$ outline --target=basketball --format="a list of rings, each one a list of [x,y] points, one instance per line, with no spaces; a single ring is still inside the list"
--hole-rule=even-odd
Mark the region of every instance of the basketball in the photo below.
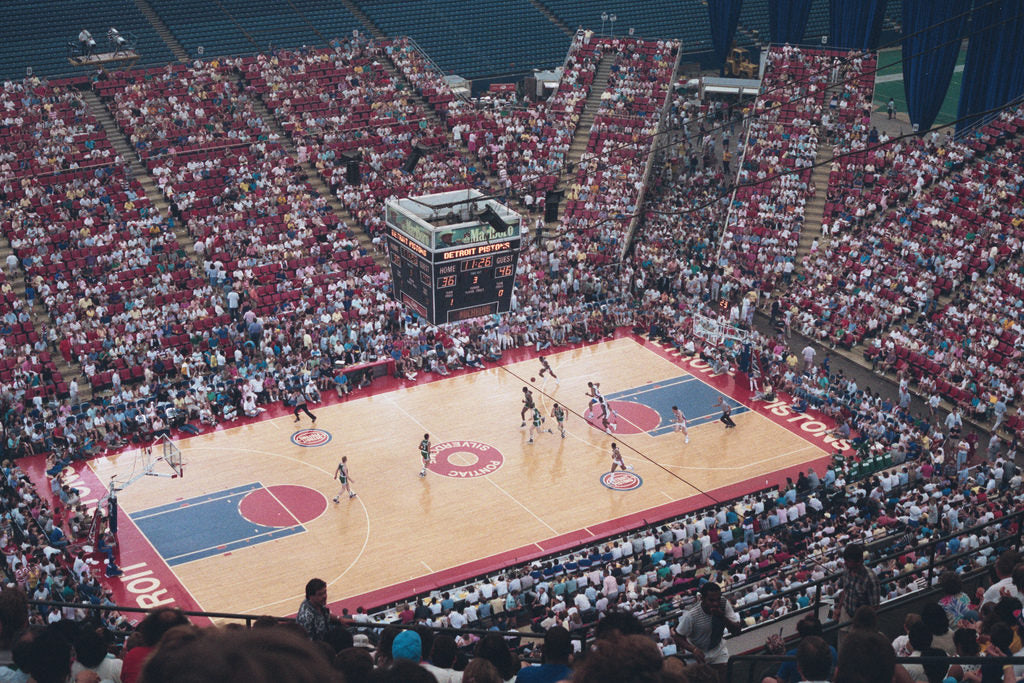
[[[536,381],[534,377],[531,377],[530,380],[531,383],[534,383]]]

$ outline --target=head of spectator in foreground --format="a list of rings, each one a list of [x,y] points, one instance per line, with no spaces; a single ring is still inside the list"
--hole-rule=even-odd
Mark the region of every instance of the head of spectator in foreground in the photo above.
[[[76,660],[83,666],[89,669],[94,669],[102,663],[107,654],[107,644],[97,631],[91,628],[83,628],[75,639],[74,646]]]
[[[662,671],[663,663],[661,653],[657,646],[649,637],[641,635],[614,635],[607,638],[596,640],[574,670],[572,681],[582,683],[657,683],[674,679]]]
[[[414,630],[404,630],[395,637],[391,647],[392,658],[396,661],[401,660],[409,660],[418,663],[422,660],[422,641],[420,635]]]
[[[851,624],[852,629],[868,631],[878,631],[876,610],[870,606],[865,605],[860,607],[855,612]]]
[[[886,683],[892,680],[896,669],[895,653],[888,640],[881,634],[876,631],[867,631],[851,630],[844,639],[838,654],[838,663],[833,683]]]
[[[64,628],[59,624],[51,624],[35,634],[29,652],[27,671],[35,683],[64,683],[70,678],[72,650],[71,642],[66,638],[63,632]]]
[[[994,565],[997,576],[1001,579],[1011,577],[1014,569],[1022,561],[1022,556],[1018,551],[1010,549],[1005,551],[999,555]]]
[[[430,653],[430,663],[440,668],[453,668],[457,658],[457,646],[453,637],[446,634],[439,634],[434,638]]]
[[[797,666],[803,680],[828,680],[832,673],[832,656],[830,647],[821,637],[812,635],[804,638],[798,645],[796,654]]]
[[[611,638],[618,636],[639,635],[644,633],[643,623],[633,614],[626,612],[609,612],[605,618],[599,621],[595,629],[595,639]]]
[[[163,607],[150,612],[139,625],[137,630],[141,633],[144,644],[151,647],[156,646],[167,631],[175,627],[189,624],[188,619],[180,609],[168,607]]]
[[[921,613],[922,621],[929,629],[933,636],[941,636],[947,633],[950,629],[949,619],[944,609],[936,602],[929,602],[923,606]]]
[[[569,633],[564,627],[558,626],[554,626],[545,633],[543,646],[542,661],[546,664],[554,664],[569,665],[573,650],[571,638]]]
[[[342,676],[332,668],[320,650],[311,642],[286,629],[227,629],[211,628],[203,629],[188,626],[170,630],[142,669],[141,683],[177,683],[187,681],[217,681],[221,683],[274,683],[285,680],[295,683],[336,683],[343,680]]]
[[[488,660],[480,657],[476,657],[469,662],[463,672],[462,679],[462,683],[504,683],[504,680],[499,673],[497,668]]]
[[[333,667],[344,675],[346,683],[363,683],[369,679],[374,669],[373,657],[367,649],[357,645],[357,646],[343,650],[336,655],[333,661]]]
[[[486,659],[492,663],[498,671],[504,681],[516,675],[520,668],[519,659],[512,654],[504,638],[496,633],[488,633],[482,637],[475,647],[474,652],[475,657]]]
[[[15,638],[28,624],[28,599],[26,593],[19,589],[10,588],[0,591],[0,648],[9,649]]]
[[[305,587],[305,593],[306,599],[316,606],[322,607],[326,605],[327,593],[327,585],[324,580],[317,578],[313,578],[308,581]]]

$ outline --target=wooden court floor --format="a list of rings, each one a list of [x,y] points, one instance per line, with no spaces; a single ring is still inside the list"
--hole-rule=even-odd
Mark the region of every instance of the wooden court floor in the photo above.
[[[307,417],[298,425],[289,414],[178,441],[186,465],[183,478],[143,477],[120,493],[120,564],[129,568],[122,585],[138,598],[155,580],[188,596],[202,610],[286,615],[296,611],[306,580],[317,575],[328,582],[331,603],[373,605],[394,586],[425,588],[454,569],[492,556],[507,564],[556,546],[550,539],[584,540],[613,527],[615,520],[656,519],[666,506],[687,499],[700,506],[743,483],[749,490],[827,457],[820,429],[802,430],[758,406],[747,411],[747,386],[726,376],[713,378],[648,342],[628,336],[547,356],[560,381],[538,377],[539,363],[535,358],[326,405],[310,405],[318,419],[313,433]],[[522,389],[532,376],[538,406],[546,416],[555,400],[568,408],[567,437],[541,432],[532,445],[520,423]],[[610,436],[585,421],[587,381],[595,381],[621,410],[619,432]],[[601,479],[610,469],[610,443],[617,442],[641,485],[631,490],[610,489]],[[85,480],[105,482],[132,469],[136,455],[132,451],[91,461]],[[682,404],[691,422],[689,443],[665,426],[665,402]],[[342,455],[347,456],[356,497],[330,502],[340,488],[332,476]],[[720,391],[736,400],[735,429],[725,429],[711,403]],[[438,460],[421,479],[418,444],[428,432]]]

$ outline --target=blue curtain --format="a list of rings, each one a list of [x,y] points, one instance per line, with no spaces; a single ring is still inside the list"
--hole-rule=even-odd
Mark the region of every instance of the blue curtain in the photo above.
[[[886,0],[830,0],[830,29],[829,42],[832,46],[843,49],[872,50],[877,47],[886,8]]]
[[[960,42],[967,19],[963,0],[903,0],[902,14],[904,38],[902,44],[903,73],[908,112],[912,123],[917,125],[920,132],[928,132],[936,118],[948,89],[960,48]]]
[[[739,16],[742,6],[742,0],[708,0],[708,8],[713,48],[717,59],[720,63],[724,63],[733,39],[738,23]]]
[[[977,0],[970,19],[968,52],[963,75],[957,127],[958,132],[974,124],[980,118],[974,115],[1000,107],[1024,93],[1024,39],[1024,0]]]
[[[770,38],[773,43],[782,44],[780,43],[798,44],[802,42],[810,11],[812,0],[769,0],[769,20]]]

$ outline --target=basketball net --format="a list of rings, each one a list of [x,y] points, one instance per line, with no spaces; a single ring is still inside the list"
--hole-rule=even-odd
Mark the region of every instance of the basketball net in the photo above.
[[[115,492],[123,490],[144,476],[152,476],[172,478],[183,477],[182,455],[180,450],[166,434],[162,434],[150,444],[140,448],[136,452],[132,462],[132,468],[128,474],[122,477],[115,476],[111,479],[110,491]],[[156,471],[156,467],[163,462],[170,468],[171,472]]]
[[[723,321],[709,317],[699,313],[694,313],[692,322],[694,335],[711,345],[716,346],[724,342],[732,342],[743,344],[749,341],[752,334],[748,331]]]

